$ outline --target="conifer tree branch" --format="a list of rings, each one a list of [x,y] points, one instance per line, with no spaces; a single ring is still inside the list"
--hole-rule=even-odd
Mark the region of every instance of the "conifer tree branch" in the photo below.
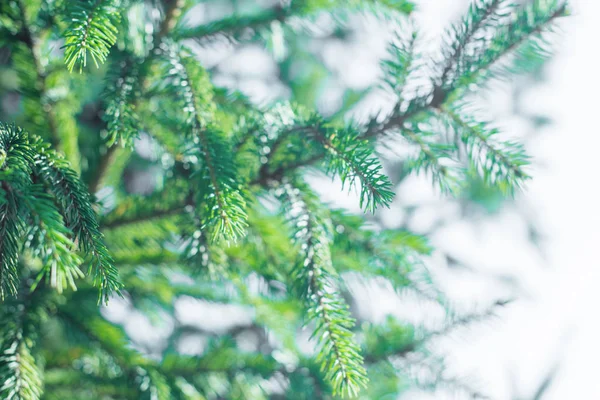
[[[25,204],[30,214],[32,222],[28,232],[26,246],[33,250],[33,254],[41,258],[43,266],[39,273],[36,281],[32,286],[33,291],[42,279],[46,278],[50,285],[60,293],[68,286],[73,290],[77,289],[75,279],[83,278],[84,274],[79,268],[82,261],[76,252],[76,246],[70,238],[72,234],[64,225],[63,219],[51,198],[41,185],[36,184],[28,186],[27,191],[19,193],[19,196]]]
[[[195,60],[185,54],[183,50],[175,46],[164,45],[163,50],[167,59],[168,74],[177,84],[176,95],[183,106],[186,114],[186,135],[194,144],[199,158],[202,162],[201,169],[198,173],[197,201],[200,209],[203,227],[211,230],[212,240],[224,239],[230,241],[234,241],[243,236],[247,225],[246,218],[245,203],[234,157],[224,135],[213,127],[209,125],[213,117],[214,107],[212,103],[212,87],[205,72]]]
[[[319,129],[315,127],[308,132],[320,143],[329,155],[328,169],[334,171],[341,177],[343,186],[347,181],[351,187],[358,178],[361,185],[360,206],[373,213],[379,205],[389,206],[394,196],[391,183],[387,177],[381,173],[382,167],[365,142],[361,142],[358,133],[351,127],[347,129]]]
[[[472,3],[466,15],[460,23],[454,27],[455,34],[450,33],[454,38],[451,51],[446,58],[446,64],[444,67],[439,81],[441,85],[445,84],[449,75],[452,70],[460,61],[467,46],[473,41],[474,37],[478,32],[502,5],[505,0],[485,0],[479,1],[477,0]]]
[[[117,38],[117,26],[120,20],[120,6],[116,0],[79,0],[70,4],[68,18],[69,26],[63,34],[65,38],[65,60],[68,70],[72,72],[75,67],[79,64],[79,73],[86,66],[88,51],[97,68],[100,63],[104,63]]]
[[[89,270],[93,275],[94,283],[100,287],[99,300],[107,303],[111,294],[120,294],[121,284],[118,277],[118,272],[102,238],[94,210],[91,205],[89,193],[63,159],[59,156],[49,151],[38,155],[36,161],[39,175],[54,194],[61,205],[66,224],[74,233],[78,246],[90,255],[90,265]]]
[[[181,14],[181,10],[185,4],[185,0],[164,0],[165,12],[165,16],[160,25],[160,27],[154,39],[152,48],[143,63],[144,65],[140,66],[140,73],[138,77],[140,81],[138,86],[142,91],[146,89],[148,77],[146,73],[150,70],[149,66],[156,61],[157,51],[162,43],[176,23]],[[118,147],[114,146],[114,142],[107,147],[106,153],[101,158],[96,172],[88,185],[90,193],[96,193],[106,174],[110,170],[110,166],[114,163]],[[134,99],[132,106],[135,109],[139,99]]]
[[[523,169],[527,164],[529,158],[521,144],[512,142],[499,142],[493,139],[498,134],[498,129],[491,129],[484,123],[472,121],[467,121],[456,111],[445,106],[440,112],[450,118],[450,123],[456,127],[458,137],[467,145],[467,153],[476,172],[480,174],[486,184],[500,188],[505,193],[512,194],[515,188],[520,188],[529,177]]]
[[[17,264],[19,256],[19,247],[18,243],[20,226],[19,225],[17,205],[11,189],[5,181],[2,181],[2,186],[0,190],[0,301],[3,301],[7,295],[13,295],[17,294],[18,276]]]
[[[471,63],[471,69],[467,70],[450,85],[436,84],[430,94],[424,97],[418,97],[409,103],[406,111],[400,111],[397,107],[387,119],[380,123],[374,120],[367,125],[367,130],[363,133],[362,137],[367,139],[376,137],[392,130],[402,129],[404,123],[428,111],[438,109],[445,105],[452,96],[469,84],[478,76],[487,71],[502,58],[513,51],[529,39],[541,33],[559,18],[568,14],[567,3],[559,0],[550,0],[543,9],[539,3],[545,0],[531,0],[533,1],[517,11],[511,21],[496,32],[491,41],[478,59]],[[459,58],[465,48],[461,46],[455,53],[454,58]],[[476,24],[478,29],[488,16],[484,8],[484,15],[481,23]],[[454,65],[456,61],[449,60],[447,65]],[[489,6],[494,6],[495,1],[491,1]]]
[[[300,247],[300,261],[294,270],[292,277],[298,292],[302,294],[307,306],[308,319],[315,322],[316,326],[313,335],[320,342],[320,350],[317,358],[328,380],[332,382],[335,394],[353,397],[368,381],[359,348],[354,341],[352,330],[355,322],[333,283],[333,268],[331,264],[330,241],[325,224],[315,212],[309,209],[307,190],[304,186],[302,191],[288,182],[284,182],[277,190],[282,201],[289,224],[293,231],[291,240]]]
[[[20,295],[17,299],[12,300],[10,306],[5,306],[1,315],[3,322],[0,327],[0,397],[4,399],[24,399],[39,400],[43,392],[42,369],[35,360],[34,351],[36,334],[40,321],[35,319],[38,312],[33,297],[37,295],[30,288],[24,287],[19,291]]]
[[[566,1],[560,0],[533,0],[517,11],[508,23],[498,29],[478,59],[473,65],[471,69],[467,69],[445,96],[447,97],[459,89],[472,82],[479,76],[488,71],[506,55],[513,51],[530,39],[542,33],[550,27],[557,19],[568,15],[569,11]]]

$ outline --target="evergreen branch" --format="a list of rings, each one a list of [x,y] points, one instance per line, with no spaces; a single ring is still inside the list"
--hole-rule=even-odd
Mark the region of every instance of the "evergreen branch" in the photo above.
[[[454,100],[453,95],[473,82],[479,76],[485,76],[485,72],[490,70],[501,58],[515,50],[532,38],[547,29],[560,17],[568,15],[568,8],[565,2],[558,0],[534,0],[513,14],[511,21],[502,25],[478,52],[468,57],[468,61],[463,61],[464,67],[460,74],[453,79],[451,84],[438,83],[434,85],[432,92],[425,96],[418,96],[411,100],[405,108],[396,107],[393,113],[382,122],[378,122],[374,119],[367,125],[367,129],[361,136],[366,139],[377,137],[391,130],[401,130],[404,124],[416,118],[433,109],[438,109]],[[475,7],[478,21],[475,25],[478,29],[489,19],[487,9],[495,2],[490,2],[481,7]],[[459,47],[450,55],[450,59],[459,58],[463,53],[465,45]],[[464,30],[463,39],[468,40],[472,38],[471,29]],[[458,61],[448,60],[447,65],[455,66]],[[492,16],[496,9],[502,8],[501,4],[497,8],[493,7]],[[450,71],[444,75],[449,76]]]
[[[65,63],[71,73],[78,64],[80,73],[87,64],[88,51],[96,67],[105,62],[110,50],[117,38],[117,26],[120,21],[120,6],[117,0],[72,0],[68,6],[69,13],[68,18],[69,26],[63,34],[65,41]]]
[[[182,0],[164,0],[167,3],[165,16],[161,22],[160,28],[155,37],[151,48],[149,54],[142,63],[138,77],[140,90],[145,90],[148,83],[148,75],[147,73],[150,69],[150,65],[155,61],[158,54],[157,50],[176,23],[177,19],[181,14],[181,9],[186,1]],[[101,157],[99,165],[96,172],[88,186],[91,193],[95,193],[104,180],[105,175],[109,171],[117,156],[117,147],[113,145],[108,147],[106,153]],[[131,105],[124,108],[120,116],[135,116],[132,112],[136,107],[139,97],[136,97]],[[129,126],[134,119],[129,118],[125,121],[121,122],[117,122],[117,125],[122,124]]]
[[[201,141],[200,154],[205,156],[205,171],[198,171],[198,185],[201,195],[198,199],[204,210],[203,214],[204,226],[214,229],[212,233],[212,240],[223,238],[234,241],[238,238],[243,236],[247,225],[246,221],[247,217],[245,209],[246,205],[242,195],[240,185],[236,182],[237,176],[232,160],[227,159],[230,154],[230,150],[226,144],[226,139],[221,137],[217,131],[200,134]]]
[[[306,133],[315,138],[327,153],[326,160],[328,171],[332,171],[339,175],[343,185],[353,186],[357,180],[361,182],[360,201],[360,207],[373,212],[381,205],[389,207],[394,195],[391,182],[382,172],[382,167],[379,161],[374,155],[368,143],[359,139],[359,132],[351,126],[341,129],[334,129],[321,126],[319,122],[309,125],[315,126]]]
[[[20,204],[15,194],[13,186],[17,187],[31,182],[29,177],[35,154],[33,149],[36,145],[30,142],[28,135],[19,128],[13,125],[6,125],[0,121],[0,300],[4,300],[7,294],[16,295],[19,276],[17,265],[19,257],[19,240],[21,236],[21,230],[23,223],[20,213]]]
[[[2,175],[0,175],[1,184],[0,193],[0,300],[4,300],[7,295],[16,295],[19,276],[17,267],[19,255],[20,222],[18,218],[18,214],[17,201],[10,188],[3,179]]]
[[[37,311],[31,298],[33,295],[28,288],[22,288],[22,295],[2,310],[2,323],[0,327],[0,398],[8,400],[40,400],[43,390],[42,370],[35,360],[34,353],[37,325],[41,322],[35,319]]]
[[[474,168],[486,184],[498,188],[504,193],[512,194],[515,189],[519,189],[529,177],[523,170],[524,166],[528,165],[528,157],[522,145],[515,142],[498,142],[494,137],[499,133],[497,129],[489,128],[487,124],[468,119],[455,111],[445,107],[441,111],[450,118],[450,123],[454,125],[458,134],[467,147],[467,153]]]
[[[383,71],[384,78],[384,82],[389,89],[398,94],[399,98],[402,99],[406,84],[418,59],[418,55],[415,50],[417,39],[417,34],[415,30],[411,28],[411,35],[407,38],[403,37],[400,33],[397,33],[395,39],[388,47],[388,57],[381,62],[381,67]]]
[[[341,128],[334,127],[317,114],[310,115],[300,107],[293,107],[286,103],[275,106],[262,120],[263,127],[257,139],[259,147],[265,150],[257,178],[251,182],[267,186],[273,181],[280,181],[287,173],[325,158],[327,172],[339,175],[343,186],[351,187],[360,182],[360,207],[373,213],[379,205],[389,206],[393,198],[392,184],[382,172],[382,167],[369,143],[360,139],[360,131],[351,124]],[[295,156],[291,163],[283,163],[273,171],[269,170],[270,164],[283,145],[287,145],[286,150],[303,148],[307,158]]]
[[[419,157],[408,163],[408,168],[416,172],[425,171],[429,172],[432,176],[433,182],[438,184],[443,193],[457,194],[460,188],[460,178],[463,173],[454,166],[453,147],[442,143],[431,142],[426,139],[431,134],[417,130],[416,126],[409,128],[405,126],[400,132],[403,137],[408,141],[418,146],[419,150]]]
[[[306,303],[308,320],[317,323],[312,337],[317,338],[320,346],[318,358],[327,379],[333,384],[334,394],[338,393],[344,396],[356,396],[361,387],[365,386],[368,380],[359,348],[353,339],[352,329],[355,322],[351,316],[347,306],[334,286],[330,250],[330,239],[323,220],[310,207],[309,201],[315,202],[306,195],[307,188],[301,190],[286,182],[278,190],[289,224],[293,231],[292,239],[300,248],[301,260],[293,271],[292,278],[297,290],[301,293]]]
[[[451,90],[455,90],[460,87],[465,87],[487,71],[502,58],[518,48],[532,38],[550,28],[557,19],[568,15],[569,11],[566,2],[559,0],[532,0],[514,14],[509,22],[503,25],[493,36],[474,62],[470,63]]]
[[[163,49],[168,59],[168,74],[177,90],[176,94],[183,106],[186,113],[186,136],[196,145],[192,151],[202,162],[201,170],[195,173],[197,180],[197,201],[201,211],[203,226],[211,230],[212,240],[222,239],[234,241],[244,235],[246,224],[245,201],[241,193],[241,187],[234,158],[223,134],[208,125],[213,113],[211,85],[206,74],[196,61],[172,46],[164,46]]]
[[[99,301],[107,302],[112,293],[120,294],[121,285],[118,278],[118,272],[104,243],[99,228],[95,213],[92,207],[89,194],[74,172],[68,167],[68,163],[60,156],[50,151],[43,151],[36,157],[37,171],[40,177],[55,196],[61,206],[66,223],[75,236],[78,245],[84,252],[90,256],[90,264],[89,271],[92,275],[94,284],[100,288]]]
[[[51,198],[44,190],[41,185],[29,185],[26,191],[20,193],[20,197],[24,202],[31,216],[33,223],[30,228],[27,237],[26,247],[32,249],[34,255],[41,258],[43,266],[38,275],[37,281],[32,287],[33,291],[41,279],[46,278],[52,288],[56,288],[58,292],[62,293],[64,287],[69,286],[76,291],[75,279],[85,276],[78,267],[83,261],[74,251],[76,247],[69,237],[71,233],[64,225],[63,219]]]
[[[445,64],[439,81],[441,85],[446,85],[448,76],[453,69],[459,70],[461,62],[464,57],[464,53],[469,45],[475,40],[477,40],[476,35],[489,24],[495,23],[502,14],[498,15],[498,11],[503,9],[507,0],[476,0],[471,3],[468,11],[459,23],[453,26],[448,34],[451,39],[450,48],[446,51]]]
[[[108,135],[107,146],[111,147],[118,141],[124,146],[132,147],[134,139],[139,138],[140,124],[135,105],[136,101],[139,96],[140,62],[132,57],[125,56],[121,59],[113,63],[112,67],[107,78],[108,83],[103,97],[108,100],[104,111],[103,120],[107,125]]]

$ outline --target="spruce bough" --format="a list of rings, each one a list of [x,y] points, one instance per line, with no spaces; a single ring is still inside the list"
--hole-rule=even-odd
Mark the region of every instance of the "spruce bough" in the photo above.
[[[505,0],[474,0],[463,18],[445,31],[439,54],[425,54],[410,21],[414,5],[408,1],[294,1],[193,27],[183,22],[194,1],[42,0],[4,0],[0,5],[0,46],[8,61],[6,69],[18,76],[19,112],[1,113],[0,146],[0,399],[68,399],[321,398],[396,395],[413,382],[394,362],[409,353],[425,352],[425,342],[437,333],[391,319],[383,324],[357,323],[345,299],[344,274],[386,279],[396,291],[409,290],[449,308],[441,293],[425,291],[413,276],[423,271],[421,259],[432,251],[425,238],[405,231],[367,229],[364,219],[323,205],[303,178],[308,169],[339,179],[346,190],[357,190],[361,208],[369,214],[392,204],[395,188],[378,158],[379,145],[405,146],[414,155],[404,163],[411,172],[425,174],[443,195],[460,196],[473,178],[509,196],[522,188],[528,178],[528,157],[521,143],[506,140],[491,121],[481,120],[472,100],[477,91],[491,81],[534,70],[552,53],[548,38],[560,17],[568,15],[567,3],[557,0],[529,0],[519,6]],[[396,97],[392,111],[365,122],[327,118],[293,101],[258,107],[239,93],[215,86],[189,45],[224,38],[233,42],[260,42],[283,26],[288,36],[309,34],[298,30],[298,22],[311,23],[321,12],[342,15],[366,13],[387,20],[396,31],[383,64],[382,86]],[[252,307],[254,318],[250,327],[273,336],[254,352],[242,351],[231,332],[211,336],[200,355],[186,355],[179,351],[179,342],[198,328],[176,324],[157,357],[132,348],[124,329],[105,320],[100,307],[120,295],[138,312],[176,319],[176,301],[187,298]],[[131,194],[123,184],[123,172],[142,137],[159,149],[164,185],[145,195]],[[311,331],[315,354],[302,353],[295,335],[302,325]],[[471,318],[450,318],[442,332]]]

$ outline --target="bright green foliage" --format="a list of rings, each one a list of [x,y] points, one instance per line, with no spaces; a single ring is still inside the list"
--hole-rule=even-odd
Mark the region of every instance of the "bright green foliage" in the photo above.
[[[19,243],[18,243],[20,227],[19,225],[18,210],[16,199],[13,194],[2,188],[2,205],[0,209],[2,213],[0,217],[1,218],[0,233],[0,246],[2,253],[0,268],[0,296],[3,300],[7,294],[13,294],[17,292],[18,275],[18,271],[17,267],[19,251]]]
[[[394,398],[421,383],[401,366],[416,363],[434,371],[428,389],[442,384],[466,389],[462,382],[442,375],[444,360],[427,347],[429,339],[481,318],[456,314],[423,265],[433,250],[425,237],[408,231],[372,226],[367,215],[391,206],[398,185],[380,156],[382,148],[405,150],[401,171],[424,174],[441,194],[465,197],[474,186],[506,195],[517,193],[529,178],[528,157],[522,145],[507,138],[477,105],[477,92],[493,80],[533,71],[552,53],[548,34],[558,18],[568,14],[564,1],[530,0],[519,6],[505,0],[475,0],[462,19],[446,30],[439,52],[426,53],[410,15],[416,5],[406,0],[310,0],[275,2],[269,9],[244,0],[234,14],[200,25],[192,23],[195,2],[179,0],[133,1],[93,0],[10,0],[0,2],[0,74],[0,267],[0,399],[268,399]],[[381,85],[395,98],[390,112],[373,115],[365,122],[350,119],[347,113],[369,90],[347,90],[338,108],[323,116],[313,106],[330,73],[311,48],[326,35],[343,43],[356,15],[377,18],[396,31],[382,64]],[[270,50],[280,78],[290,89],[285,98],[258,104],[234,90],[217,86],[218,68],[200,63],[206,43],[218,44],[225,37],[227,46],[246,45]],[[407,292],[440,309],[448,318],[441,329],[433,330],[393,318],[377,324],[356,310],[355,280],[367,287],[382,285],[400,294]],[[362,213],[354,215],[321,204],[308,183],[307,172],[330,178],[341,195],[356,193]],[[240,311],[247,320],[232,321],[232,327],[211,327],[214,318],[200,310],[192,324],[184,318],[186,302],[201,307],[223,307],[223,321]],[[164,335],[150,343],[138,338],[149,329],[132,330],[129,315],[166,327]],[[101,306],[110,301],[130,313],[122,321]],[[86,68],[88,55],[98,68]]]
[[[450,125],[456,130],[456,134],[466,145],[473,169],[483,178],[483,182],[490,186],[499,188],[503,192],[512,193],[515,189],[519,189],[524,181],[528,176],[523,170],[529,159],[522,145],[518,142],[502,141],[495,140],[495,135],[499,134],[499,129],[490,128],[488,124],[473,120],[466,116],[459,115],[457,111],[444,109],[444,113],[448,116]]]
[[[321,363],[323,371],[333,387],[333,392],[354,397],[368,382],[359,348],[354,341],[352,330],[355,322],[351,316],[347,305],[338,293],[333,280],[335,272],[332,265],[330,245],[331,239],[331,223],[318,214],[323,213],[318,208],[318,204],[308,189],[300,185],[284,182],[279,190],[283,205],[292,233],[292,238],[295,245],[300,248],[300,256],[296,266],[292,273],[292,279],[296,284],[296,289],[305,299],[307,306],[307,319],[316,325],[313,335],[320,342],[321,348],[318,359]]]
[[[54,204],[51,197],[45,191],[44,187],[40,185],[31,185],[19,194],[31,213],[32,225],[27,235],[26,247],[34,250],[34,255],[40,258],[43,266],[38,277],[38,281],[45,277],[47,281],[61,293],[66,286],[76,290],[75,279],[85,276],[78,267],[83,261],[73,250],[77,247],[69,237],[71,232],[64,226],[63,218]]]
[[[89,272],[92,276],[94,284],[100,287],[100,296],[102,301],[106,302],[111,294],[119,291],[120,286],[117,269],[112,263],[112,259],[103,241],[96,218],[96,214],[92,208],[89,194],[75,173],[68,167],[68,163],[61,157],[44,150],[41,154],[36,155],[36,162],[41,180],[48,185],[48,190],[54,195],[61,207],[66,224],[73,233],[74,239],[78,242],[78,246],[89,256]]]
[[[367,141],[361,139],[359,130],[352,126],[341,129],[333,129],[321,126],[319,122],[310,120],[309,125],[315,127],[307,132],[307,138],[319,144],[327,154],[325,162],[329,170],[340,176],[343,185],[353,186],[356,182],[360,182],[360,207],[373,213],[380,205],[389,206],[393,198],[392,185],[388,178],[382,172],[382,166]]]
[[[67,15],[64,19],[70,23],[63,35],[65,39],[65,62],[70,72],[78,65],[80,73],[87,64],[88,51],[96,66],[105,62],[110,49],[117,39],[117,26],[120,20],[118,0],[72,0],[65,5]]]
[[[0,328],[0,374],[3,378],[0,387],[0,395],[2,399],[20,400],[25,399],[39,399],[43,391],[43,385],[42,370],[34,353],[38,336],[36,326],[42,321],[43,313],[40,308],[40,297],[36,294],[27,293],[28,288],[24,287],[17,299],[8,299],[4,305],[0,314],[3,322]]]
[[[198,157],[201,161],[200,169],[191,175],[197,179],[196,201],[202,215],[203,224],[202,228],[208,230],[213,240],[221,239],[234,240],[243,235],[246,223],[245,201],[242,194],[236,166],[227,138],[214,124],[214,111],[211,103],[212,89],[208,76],[196,62],[184,50],[165,45],[164,51],[167,58],[167,73],[175,95],[178,96],[186,116],[184,124],[186,130],[185,137],[188,142],[183,150],[190,156]]]
[[[103,118],[107,125],[108,135],[108,139],[107,143],[111,146],[117,142],[125,146],[132,147],[134,139],[139,138],[140,123],[135,108],[139,91],[140,66],[137,58],[124,56],[115,60],[111,66],[111,69],[107,78],[107,87],[104,95],[107,100],[105,111]]]
[[[2,279],[2,298],[6,292],[16,294],[15,284],[19,274],[16,268],[19,242],[22,237],[27,237],[27,247],[40,257],[44,265],[40,273],[39,280],[45,275],[60,292],[67,282],[71,287],[75,286],[74,278],[83,276],[78,265],[80,260],[74,252],[78,246],[90,257],[90,272],[94,278],[94,282],[100,287],[102,300],[107,301],[110,294],[119,290],[118,274],[99,231],[95,213],[91,206],[89,194],[76,175],[61,156],[50,150],[36,138],[30,139],[26,133],[14,126],[0,124],[0,142],[6,155],[2,166],[3,180],[3,207],[6,211],[3,215],[3,246],[6,250],[3,254],[0,275]],[[61,213],[57,210],[53,200],[59,204]],[[69,238],[71,232],[76,245]],[[22,227],[28,227],[28,231],[24,233]],[[35,180],[41,184],[33,184]]]

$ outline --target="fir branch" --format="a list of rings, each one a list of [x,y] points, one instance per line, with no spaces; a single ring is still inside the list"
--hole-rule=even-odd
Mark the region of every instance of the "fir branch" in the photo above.
[[[106,79],[108,83],[103,97],[107,99],[103,117],[102,118],[107,125],[108,135],[107,146],[111,147],[118,142],[123,146],[133,147],[133,141],[139,137],[140,127],[140,123],[139,118],[136,112],[136,102],[139,97],[140,69],[140,61],[130,56],[124,56],[123,58],[114,62]]]
[[[314,321],[316,325],[313,337],[318,339],[320,349],[317,358],[327,378],[333,385],[334,394],[338,393],[344,396],[355,396],[368,380],[359,347],[354,343],[352,330],[354,323],[347,306],[336,289],[333,280],[330,250],[330,238],[323,221],[310,207],[309,201],[314,202],[307,197],[307,188],[299,189],[286,182],[278,190],[289,224],[293,231],[292,241],[300,247],[300,261],[292,273],[292,278],[298,292],[301,293],[306,302],[308,321]]]
[[[467,117],[459,115],[457,111],[445,107],[441,111],[450,118],[450,123],[454,125],[458,135],[467,147],[467,153],[474,169],[487,185],[499,188],[504,193],[513,194],[515,189],[520,189],[529,177],[523,169],[530,161],[521,143],[514,142],[501,142],[495,139],[499,131],[490,127],[485,123],[478,122]]]
[[[78,65],[80,73],[87,64],[88,51],[96,67],[105,62],[110,50],[117,38],[117,26],[120,21],[120,6],[117,0],[74,0],[68,3],[69,14],[67,18],[69,26],[63,34],[65,41],[65,63],[70,72]]]
[[[29,185],[26,191],[20,193],[20,198],[24,201],[33,221],[27,235],[28,239],[25,246],[33,251],[33,255],[41,257],[43,266],[38,275],[37,281],[32,287],[33,291],[37,285],[45,276],[51,287],[56,288],[60,294],[67,285],[76,291],[75,279],[85,277],[79,268],[82,261],[75,251],[76,247],[69,237],[71,233],[64,225],[63,219],[51,198],[41,185]]]
[[[18,214],[17,201],[12,192],[0,175],[2,186],[0,189],[0,300],[4,300],[7,295],[16,295],[19,277],[19,273],[17,267],[19,255],[20,222],[18,218]]]
[[[206,74],[195,60],[173,46],[163,46],[168,64],[168,75],[173,81],[177,96],[180,100],[186,113],[186,135],[195,145],[192,151],[202,161],[201,170],[196,173],[197,181],[197,201],[201,211],[203,226],[211,231],[212,240],[224,239],[234,241],[243,235],[246,224],[245,200],[242,195],[236,166],[226,139],[223,134],[209,125],[213,112],[211,85]]]
[[[488,25],[497,21],[503,15],[498,13],[506,6],[506,0],[476,0],[471,3],[468,11],[459,23],[454,25],[447,34],[450,39],[449,49],[445,51],[445,64],[439,81],[440,85],[446,86],[449,75],[453,70],[460,71],[460,65],[463,63],[464,53],[469,45],[475,40],[477,40],[476,35]]]
[[[40,322],[37,318],[37,312],[30,288],[22,288],[22,295],[3,308],[2,313],[2,323],[0,327],[0,398],[10,400],[19,400],[23,399],[34,400],[39,400],[43,392],[42,370],[36,361],[34,354],[36,334]]]
[[[17,268],[20,249],[19,241],[22,233],[23,221],[20,212],[20,204],[13,188],[29,184],[31,182],[29,177],[35,154],[34,149],[35,145],[30,142],[28,135],[19,128],[13,125],[6,125],[0,121],[0,300],[4,300],[7,294],[16,295],[19,277],[19,272]]]
[[[411,160],[407,165],[409,169],[416,172],[425,171],[431,174],[433,182],[438,184],[443,193],[456,194],[460,191],[461,176],[464,172],[457,168],[453,153],[453,147],[442,143],[434,142],[427,138],[433,136],[431,133],[421,131],[415,126],[410,128],[406,126],[400,132],[403,137],[409,142],[418,146],[419,150],[419,156],[415,159]]]
[[[181,10],[185,2],[184,0],[166,0],[167,3],[165,16],[161,22],[160,28],[156,34],[148,56],[143,60],[138,77],[140,90],[144,91],[148,83],[148,76],[147,72],[150,71],[150,66],[161,52],[157,51],[165,38],[176,24],[177,20],[181,14]],[[96,172],[90,182],[88,186],[91,193],[95,193],[104,180],[106,174],[117,157],[117,147],[113,145],[108,147],[105,154],[101,157],[99,165]],[[140,97],[134,98],[134,104],[127,107],[121,115],[134,115],[130,113],[131,109],[135,109]],[[127,122],[117,122],[117,124],[122,123],[128,126],[131,121]]]
[[[415,50],[417,41],[417,32],[410,26],[410,36],[407,38],[398,33],[388,47],[388,56],[381,63],[381,67],[383,71],[383,80],[386,86],[402,100],[406,84],[418,59],[418,55]]]
[[[500,27],[474,61],[467,66],[461,76],[456,80],[456,84],[451,90],[466,86],[473,82],[477,77],[481,76],[506,55],[517,49],[531,39],[549,29],[557,19],[568,15],[569,11],[566,2],[559,0],[533,0],[515,12],[510,21]]]
[[[498,28],[491,39],[487,40],[485,45],[473,55],[468,56],[468,61],[461,62],[464,66],[458,75],[453,79],[451,84],[436,83],[430,94],[415,96],[404,108],[398,107],[382,122],[377,122],[375,118],[369,123],[362,137],[367,139],[377,137],[391,130],[401,130],[406,122],[416,119],[431,110],[440,108],[455,100],[454,95],[472,83],[479,77],[483,79],[492,77],[493,73],[486,74],[500,59],[514,51],[529,40],[548,29],[558,18],[568,15],[567,3],[559,0],[533,0],[515,13],[510,21]],[[479,29],[497,9],[501,9],[502,2],[497,8],[492,7],[492,12],[488,17],[488,7],[495,3],[492,1],[474,9],[479,17],[475,18],[479,22],[474,25]],[[460,58],[466,45],[458,45],[447,61],[447,65],[455,66],[457,61],[452,59]],[[461,39],[468,41],[474,36],[473,25],[471,29],[465,29]],[[444,75],[448,76],[453,66],[450,70]]]
[[[368,143],[359,139],[360,133],[351,126],[340,129],[326,128],[318,122],[310,125],[315,126],[306,132],[319,143],[327,153],[326,162],[328,171],[334,172],[340,176],[343,185],[353,186],[357,180],[361,183],[360,200],[360,207],[373,213],[381,205],[389,207],[394,195],[391,182],[382,172],[382,167],[379,161],[374,155]]]
[[[44,151],[37,155],[36,160],[37,172],[48,188],[55,196],[61,206],[67,226],[73,231],[78,245],[84,252],[91,257],[89,271],[92,275],[94,284],[100,286],[99,301],[107,302],[111,294],[119,294],[121,286],[118,277],[118,272],[104,243],[99,228],[95,213],[92,207],[89,194],[74,172],[68,167],[68,163],[60,156],[50,151]]]
[[[360,206],[367,211],[374,212],[378,206],[389,206],[393,198],[392,184],[382,172],[382,167],[371,145],[366,141],[360,139],[360,130],[352,124],[339,128],[332,125],[317,114],[310,115],[300,106],[293,107],[286,103],[275,106],[258,125],[262,124],[262,130],[256,130],[260,133],[257,137],[259,149],[266,149],[266,154],[262,155],[261,165],[257,178],[252,182],[267,186],[272,181],[281,180],[286,174],[306,165],[324,159],[327,172],[337,174],[341,179],[343,187],[347,186],[351,188],[360,182]],[[295,153],[291,163],[284,163],[274,170],[270,171],[271,164],[277,156],[280,148],[287,144],[286,151],[303,148],[305,158]]]

